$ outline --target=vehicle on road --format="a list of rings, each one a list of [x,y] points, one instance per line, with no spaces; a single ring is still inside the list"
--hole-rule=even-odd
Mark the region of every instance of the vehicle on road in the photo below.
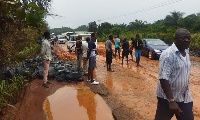
[[[160,39],[142,39],[143,44],[142,47],[142,56],[144,56],[148,57],[148,58],[153,60],[154,59],[159,59],[162,52],[168,48],[170,46],[168,45],[163,41]]]
[[[91,40],[91,34],[73,34],[75,35],[70,35],[70,38],[67,42],[67,47],[70,52],[75,52],[76,42],[76,41],[78,37],[78,35],[82,36],[82,42],[86,42],[86,38],[89,37]],[[96,45],[97,48],[97,39],[95,43]]]
[[[63,35],[62,35],[57,35],[59,43],[64,43],[65,45],[66,39]]]

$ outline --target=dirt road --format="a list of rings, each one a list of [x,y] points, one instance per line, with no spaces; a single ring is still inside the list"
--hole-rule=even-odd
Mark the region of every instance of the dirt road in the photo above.
[[[157,100],[155,96],[156,86],[157,86],[158,74],[158,69],[159,61],[157,60],[151,60],[147,58],[142,56],[141,59],[141,66],[139,67],[135,67],[135,58],[133,62],[130,59],[128,65],[120,65],[121,61],[118,58],[114,59],[113,66],[113,70],[114,68],[115,72],[108,72],[106,71],[105,62],[105,57],[101,57],[106,55],[105,54],[105,47],[104,43],[99,44],[98,42],[98,50],[100,55],[103,55],[97,58],[98,67],[96,71],[97,80],[106,85],[112,92],[112,94],[116,94],[113,96],[118,96],[121,103],[123,103],[131,109],[131,113],[135,114],[134,115],[134,118],[138,120],[142,119],[145,120],[153,120],[154,118],[156,108]],[[200,58],[195,57],[191,57],[191,61],[192,65],[191,70],[191,83],[190,87],[194,103],[194,107],[193,111],[194,111],[195,120],[200,120],[200,102],[199,104],[200,96]],[[130,55],[129,58],[131,58]]]
[[[157,100],[155,96],[155,92],[157,84],[158,76],[158,60],[150,60],[144,57],[141,57],[141,67],[135,67],[135,58],[133,61],[129,60],[129,64],[126,66],[126,61],[124,65],[119,64],[122,62],[118,58],[114,59],[112,65],[114,72],[110,72],[106,71],[104,43],[98,43],[98,48],[97,67],[95,70],[95,79],[101,83],[97,87],[86,82],[82,82],[81,85],[90,87],[91,90],[95,93],[97,93],[102,96],[112,111],[114,118],[118,120],[153,120],[155,115]],[[45,120],[46,116],[42,108],[43,103],[47,97],[63,86],[76,86],[76,83],[60,83],[52,80],[53,84],[49,89],[44,89],[41,85],[41,80],[33,80],[27,89],[23,100],[16,105],[19,109],[18,113],[11,118],[14,120],[25,120],[28,115],[29,120],[35,120],[41,118],[40,120]],[[194,112],[195,120],[200,120],[200,102],[199,104],[200,96],[200,69],[200,58],[195,57],[191,57],[192,68],[191,71],[191,83],[190,87],[194,103]],[[68,51],[66,45],[60,45],[64,51]]]

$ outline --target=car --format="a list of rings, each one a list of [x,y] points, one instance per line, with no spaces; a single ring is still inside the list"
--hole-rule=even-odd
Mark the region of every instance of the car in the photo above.
[[[70,35],[70,39],[67,41],[67,47],[70,52],[75,52],[76,42],[76,41],[78,37],[78,35],[82,36],[82,43],[86,42],[86,38],[89,37],[91,40],[91,34],[72,34],[74,35]],[[95,42],[97,48],[97,39]]]
[[[144,56],[148,57],[148,58],[153,60],[154,59],[159,59],[162,52],[168,48],[170,46],[168,45],[163,41],[160,39],[142,39],[143,44],[142,47],[142,53],[141,51],[142,56]]]
[[[64,43],[65,45],[66,40],[65,36],[61,35],[57,35],[59,43]]]
[[[68,41],[67,42],[67,47],[70,52],[75,51],[75,49],[76,41],[78,37],[77,33],[76,35],[70,35],[70,37]]]

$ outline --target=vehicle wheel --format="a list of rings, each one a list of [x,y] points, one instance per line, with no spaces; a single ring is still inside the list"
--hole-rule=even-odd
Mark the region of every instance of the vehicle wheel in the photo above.
[[[151,52],[150,50],[148,55],[149,59],[153,60],[154,58],[152,50]]]

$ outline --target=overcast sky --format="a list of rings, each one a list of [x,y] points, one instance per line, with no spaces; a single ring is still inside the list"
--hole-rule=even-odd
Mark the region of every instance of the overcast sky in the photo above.
[[[200,13],[200,0],[53,0],[52,5],[52,10],[51,8],[52,13],[57,14],[62,17],[54,17],[48,16],[46,20],[51,28],[70,27],[74,29],[82,25],[88,25],[89,21],[90,22],[96,21],[98,25],[99,24],[103,22],[108,22],[114,24],[116,23],[121,24],[123,23],[128,24],[136,19],[144,21],[148,21],[146,22],[151,23],[158,20],[163,19],[168,15],[171,13],[170,12],[176,11],[185,12],[184,17],[191,14],[196,13]]]

